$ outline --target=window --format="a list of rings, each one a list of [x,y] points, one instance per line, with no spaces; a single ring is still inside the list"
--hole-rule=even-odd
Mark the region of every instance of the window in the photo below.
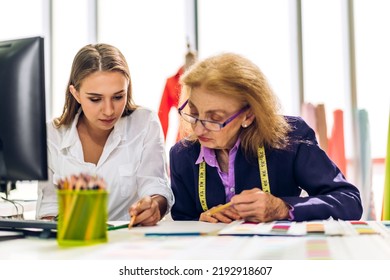
[[[297,115],[299,111],[294,102],[295,97],[292,85],[292,59],[290,31],[290,12],[289,0],[278,1],[266,0],[215,0],[211,1],[203,0],[199,1],[199,55],[201,59],[222,52],[234,52],[245,56],[249,59],[256,63],[268,79],[273,89],[279,98],[283,109],[283,113]]]

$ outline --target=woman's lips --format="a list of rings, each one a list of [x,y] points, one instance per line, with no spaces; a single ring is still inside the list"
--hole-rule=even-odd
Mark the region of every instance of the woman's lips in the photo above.
[[[100,121],[108,125],[113,123],[115,120],[115,118],[111,119],[101,119]]]
[[[206,137],[199,136],[198,139],[203,142],[207,142],[212,140],[211,139]]]

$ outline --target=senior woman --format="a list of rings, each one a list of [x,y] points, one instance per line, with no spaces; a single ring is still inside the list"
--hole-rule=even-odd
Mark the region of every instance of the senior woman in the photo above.
[[[228,222],[241,219],[253,222],[266,222],[278,220],[304,221],[329,218],[347,220],[361,219],[362,208],[359,190],[347,180],[336,165],[319,146],[313,130],[299,117],[281,115],[277,99],[261,70],[252,62],[244,57],[231,53],[224,53],[199,61],[181,76],[182,91],[181,96],[189,97],[180,105],[179,112],[183,121],[190,126],[184,138],[173,146],[170,151],[170,167],[171,185],[176,200],[171,212],[173,220],[197,220],[209,222]],[[227,203],[231,206],[213,214],[214,208]]]

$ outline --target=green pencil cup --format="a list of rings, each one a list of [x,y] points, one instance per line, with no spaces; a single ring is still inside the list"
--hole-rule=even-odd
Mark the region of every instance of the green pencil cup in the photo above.
[[[57,243],[61,246],[75,246],[90,245],[100,243],[107,242],[107,197],[108,195],[106,190],[58,190],[57,192],[59,207],[59,218],[57,228]]]

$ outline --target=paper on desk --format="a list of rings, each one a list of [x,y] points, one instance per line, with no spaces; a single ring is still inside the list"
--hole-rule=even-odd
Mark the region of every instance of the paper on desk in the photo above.
[[[256,223],[241,221],[235,221],[231,223],[223,229],[219,231],[218,235],[224,236],[222,235],[243,236],[253,236],[257,235],[262,236],[301,236],[306,234],[306,229],[304,223],[297,223],[289,221],[284,221],[265,223]]]
[[[226,227],[226,224],[220,223],[211,223],[195,221],[164,221],[163,223],[159,223],[154,226],[140,226],[134,227],[129,230],[132,234],[155,235],[191,235],[216,235],[222,228]]]

